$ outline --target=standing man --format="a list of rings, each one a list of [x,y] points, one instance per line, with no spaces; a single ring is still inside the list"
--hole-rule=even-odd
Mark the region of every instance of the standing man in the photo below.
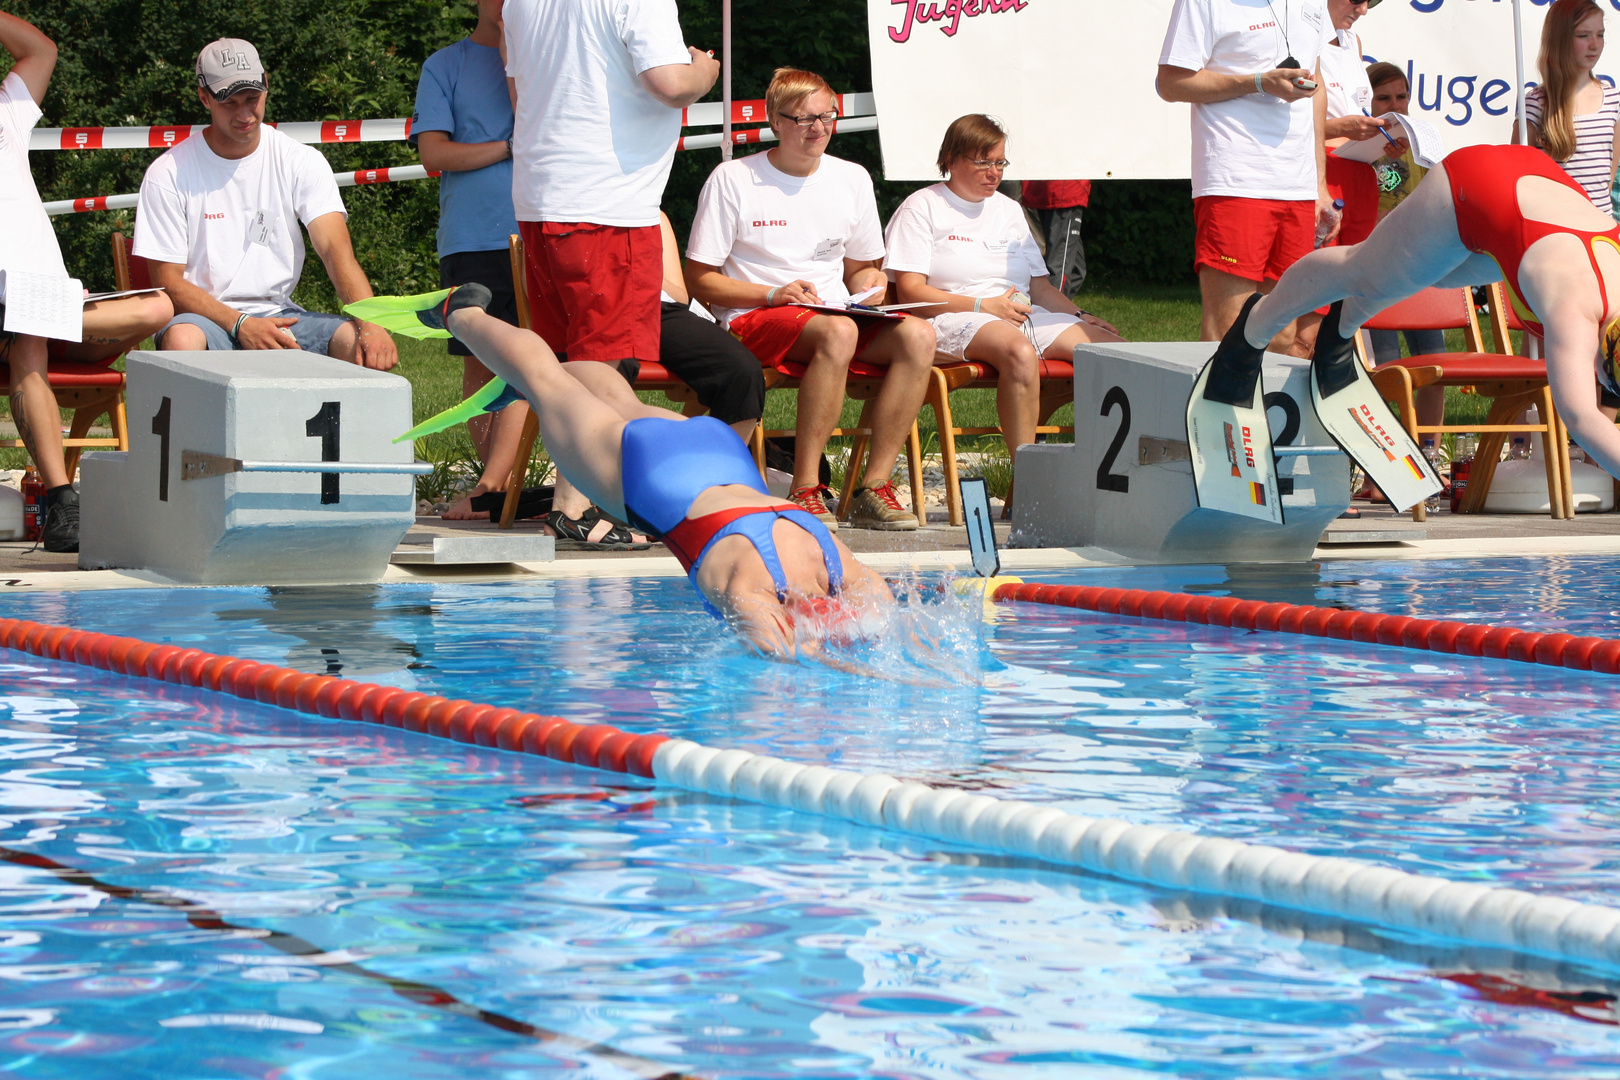
[[[324,155],[263,124],[268,80],[254,45],[241,39],[219,39],[204,47],[196,63],[197,93],[211,120],[200,136],[179,142],[149,165],[141,186],[133,252],[149,261],[152,281],[166,290],[178,313],[157,336],[160,350],[301,349],[384,371],[396,366],[397,352],[392,337],[380,327],[339,316],[306,311],[292,301],[306,253],[298,225],[302,221],[341,301],[348,304],[374,295],[354,255],[343,202]]]
[[[1317,227],[1331,220],[1331,199],[1327,193],[1324,142],[1326,95],[1320,92],[1320,57],[1333,31],[1323,0],[1300,0],[1260,6],[1239,0],[1176,0],[1160,59],[1156,89],[1163,100],[1192,103],[1192,177],[1196,231],[1195,269],[1199,276],[1203,306],[1201,339],[1219,341],[1254,291],[1268,291],[1286,269],[1315,246]],[[1270,345],[1276,351],[1295,351],[1295,327],[1290,323]]]
[[[642,362],[659,358],[663,251],[658,214],[679,135],[681,110],[702,98],[716,82],[721,65],[711,55],[685,45],[674,0],[504,0],[507,71],[515,91],[512,197],[524,242],[533,328],[599,397],[625,399]],[[565,541],[596,542],[619,534],[576,489],[560,484],[547,523]]]
[[[1087,272],[1082,236],[1083,214],[1089,203],[1092,183],[1088,180],[1023,181],[1020,202],[1038,216],[1045,241],[1050,284],[1072,299],[1081,291]]]
[[[513,209],[512,160],[513,108],[500,52],[502,0],[478,0],[478,22],[469,37],[433,53],[422,67],[409,139],[417,146],[423,165],[440,174],[440,216],[437,240],[441,287],[479,282],[493,293],[488,313],[513,325],[519,324],[507,240],[520,229]],[[484,470],[470,496],[455,503],[443,516],[454,519],[492,517],[491,511],[480,507],[498,503],[498,498],[479,500],[485,493],[503,494],[512,471],[528,406],[517,400],[494,415],[484,414],[467,423]],[[450,339],[449,354],[463,357],[463,393],[469,397],[493,377],[462,342]]]
[[[172,316],[172,307],[161,292],[85,305],[81,341],[71,342],[23,334],[0,333],[0,356],[11,368],[10,409],[19,434],[46,487],[45,517],[41,542],[46,552],[78,552],[79,502],[64,461],[61,413],[46,374],[50,360],[108,361],[138,344]],[[0,85],[0,232],[0,270],[62,278],[68,277],[55,235],[31,174],[28,157],[30,131],[42,116],[40,108],[57,60],[57,46],[31,23],[0,12],[0,45],[14,62]]]

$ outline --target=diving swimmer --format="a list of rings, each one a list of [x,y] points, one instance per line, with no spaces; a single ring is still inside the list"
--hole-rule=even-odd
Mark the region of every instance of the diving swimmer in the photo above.
[[[764,654],[788,657],[817,646],[795,627],[805,622],[820,626],[894,603],[884,579],[862,564],[812,514],[770,495],[745,444],[729,426],[711,417],[688,418],[620,395],[606,399],[591,388],[597,376],[623,381],[601,364],[562,365],[541,337],[488,315],[489,290],[476,284],[405,300],[377,298],[396,309],[391,316],[375,312],[384,326],[418,337],[457,337],[480,361],[531,403],[547,450],[561,471],[602,509],[661,539],[681,563],[708,610],[734,626]],[[479,394],[492,399],[500,392],[492,384]]]
[[[1359,245],[1316,250],[1288,268],[1268,295],[1253,297],[1217,350],[1214,366],[1230,371],[1259,366],[1262,348],[1294,318],[1332,302],[1318,339],[1315,364],[1330,370],[1346,363],[1355,333],[1370,316],[1427,287],[1453,288],[1505,281],[1510,297],[1530,329],[1544,335],[1548,379],[1557,409],[1584,450],[1610,473],[1620,478],[1620,430],[1599,408],[1598,384],[1620,395],[1616,358],[1620,343],[1620,224],[1594,206],[1582,188],[1542,151],[1523,146],[1474,146],[1454,151]]]

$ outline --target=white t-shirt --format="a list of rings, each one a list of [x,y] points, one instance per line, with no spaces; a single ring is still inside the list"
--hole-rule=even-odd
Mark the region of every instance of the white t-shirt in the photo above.
[[[848,299],[843,260],[869,261],[883,258],[884,244],[872,181],[863,166],[826,154],[809,177],[791,176],[772,166],[765,151],[718,165],[702,188],[689,238],[687,258],[698,263],[719,267],[724,276],[777,288],[801,279],[812,282],[823,302],[838,303]],[[723,326],[748,309],[722,309],[715,313]]]
[[[891,218],[885,237],[888,252],[884,268],[891,273],[914,272],[926,275],[930,286],[955,294],[979,298],[999,296],[1014,288],[1027,294],[1032,277],[1048,275],[1048,269],[1031,234],[1022,207],[1000,191],[979,202],[965,201],[941,182],[913,193],[902,203]]]
[[[1192,105],[1192,176],[1194,197],[1223,196],[1303,201],[1316,199],[1318,189],[1312,98],[1290,104],[1268,94],[1254,93],[1225,101]],[[1275,69],[1290,53],[1305,70],[1314,71],[1325,45],[1334,33],[1323,0],[1185,0],[1176,0],[1158,63],[1195,71],[1207,69],[1220,73],[1250,75]]]
[[[587,222],[615,226],[655,226],[680,131],[680,111],[661,104],[641,85],[639,74],[651,68],[691,62],[673,0],[506,0],[503,15],[507,45],[507,72],[518,88],[513,137],[513,201],[519,221]]]
[[[0,222],[0,268],[59,277],[67,277],[56,236],[45,211],[29,167],[28,152],[31,131],[42,115],[20,76],[10,72],[0,84]]]
[[[330,166],[321,153],[268,126],[261,126],[260,143],[253,153],[236,161],[216,156],[201,134],[183,141],[161,155],[148,167],[140,191],[133,250],[139,257],[184,265],[184,278],[227,306],[254,316],[268,316],[289,306],[305,260],[305,244],[297,223],[306,224],[329,213],[346,213]]]
[[[1373,90],[1368,77],[1359,39],[1351,30],[1343,30],[1324,49],[1321,59],[1321,70],[1324,87],[1327,93],[1327,118],[1332,119],[1361,115],[1371,109]]]

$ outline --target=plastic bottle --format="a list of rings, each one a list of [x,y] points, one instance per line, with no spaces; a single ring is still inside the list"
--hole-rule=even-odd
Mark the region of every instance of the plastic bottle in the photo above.
[[[1470,435],[1460,435],[1457,440],[1452,464],[1450,508],[1453,513],[1459,513],[1465,496],[1469,477],[1477,446],[1477,438]]]
[[[1424,457],[1430,466],[1438,475],[1440,468],[1440,459],[1435,440],[1431,438],[1423,440],[1421,451]],[[1437,493],[1428,497],[1425,502],[1426,511],[1431,514],[1439,512],[1440,506],[1440,495]]]
[[[21,484],[24,506],[24,540],[39,540],[43,531],[45,511],[45,485],[37,470],[30,464],[26,470]]]
[[[1323,220],[1319,221],[1316,228],[1315,243],[1315,248],[1321,248],[1329,236],[1339,224],[1342,219],[1345,202],[1341,199],[1335,199],[1330,210]]]
[[[1528,444],[1524,437],[1518,436],[1513,439],[1511,448],[1508,455],[1510,460],[1524,460],[1530,458],[1530,452]]]

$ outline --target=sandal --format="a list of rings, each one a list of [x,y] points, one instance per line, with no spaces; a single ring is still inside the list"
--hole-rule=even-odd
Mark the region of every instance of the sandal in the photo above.
[[[556,546],[558,550],[611,551],[637,551],[650,549],[652,543],[637,541],[629,528],[614,522],[593,505],[589,507],[576,519],[569,518],[563,511],[553,510],[546,515],[545,522],[556,535]],[[611,527],[598,541],[590,541],[590,535],[598,521],[608,521]]]
[[[515,520],[523,520],[541,517],[551,512],[554,493],[553,484],[535,487],[524,488],[520,495]],[[470,508],[475,512],[484,512],[490,514],[492,520],[498,520],[505,507],[506,491],[491,491],[470,497]]]

